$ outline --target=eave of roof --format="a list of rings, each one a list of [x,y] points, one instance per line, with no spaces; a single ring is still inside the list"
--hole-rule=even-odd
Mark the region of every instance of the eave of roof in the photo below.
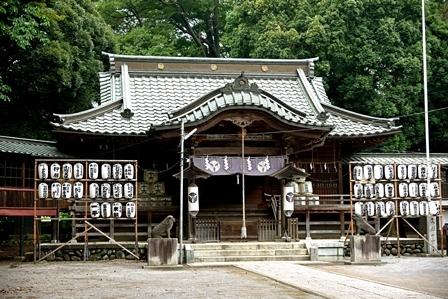
[[[344,159],[344,163],[349,164],[347,163],[351,162],[362,164],[391,164],[395,163],[400,164],[419,164],[426,163],[426,153],[408,152],[410,153],[359,153],[348,157]],[[430,153],[430,162],[444,165],[448,165],[448,153]]]
[[[8,136],[0,136],[0,153],[17,154],[22,155],[26,155],[36,157],[67,158],[72,156],[63,153],[59,151],[56,147],[56,142],[50,141],[21,138]]]

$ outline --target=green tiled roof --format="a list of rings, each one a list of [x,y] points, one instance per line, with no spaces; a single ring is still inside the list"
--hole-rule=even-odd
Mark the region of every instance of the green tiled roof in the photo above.
[[[7,136],[0,136],[0,153],[7,153],[24,155],[28,155],[34,157],[66,158],[71,156],[64,154],[57,150],[55,142],[39,140],[19,138]]]

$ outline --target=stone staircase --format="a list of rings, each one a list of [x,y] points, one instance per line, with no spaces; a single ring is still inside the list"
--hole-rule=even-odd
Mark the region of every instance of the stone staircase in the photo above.
[[[225,243],[217,243],[187,244],[187,263],[203,263],[226,262],[255,261],[297,261],[310,260],[305,243],[301,242],[249,242],[239,243],[227,242]]]

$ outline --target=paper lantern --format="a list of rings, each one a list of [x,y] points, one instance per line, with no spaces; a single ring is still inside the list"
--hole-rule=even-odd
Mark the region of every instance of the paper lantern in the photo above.
[[[75,182],[73,188],[73,197],[77,199],[79,199],[83,198],[83,192],[84,187],[83,183],[79,182]]]
[[[383,198],[385,194],[384,191],[384,184],[380,183],[376,183],[375,186],[375,193],[377,198]]]
[[[96,183],[91,183],[89,186],[89,196],[91,199],[95,199],[99,197],[100,191],[99,185]]]
[[[195,184],[190,184],[188,187],[188,208],[189,214],[193,217],[195,217],[199,211],[199,195],[198,186]]]
[[[111,197],[111,187],[109,183],[104,183],[102,184],[101,185],[101,197],[107,199]]]
[[[123,168],[121,164],[114,164],[112,168],[112,175],[113,179],[121,179],[123,174]]]
[[[374,197],[375,195],[374,191],[374,187],[373,184],[366,184],[364,187],[364,194],[366,198],[370,198],[369,199]]]
[[[60,199],[62,194],[62,185],[60,183],[56,182],[53,182],[51,186],[51,194],[52,198],[56,199]]]
[[[38,166],[38,178],[41,179],[47,179],[49,175],[48,166],[46,163],[40,163]]]
[[[371,217],[375,216],[375,206],[373,202],[368,202],[365,204],[366,208],[366,212],[369,217]]]
[[[89,170],[89,178],[92,179],[98,179],[99,175],[99,167],[97,163],[93,162],[88,164],[90,165],[88,166]]]
[[[107,179],[111,178],[111,168],[110,164],[103,164],[101,167],[101,178],[103,179]]]
[[[436,182],[432,182],[430,185],[430,196],[434,198],[440,197],[440,193],[439,184]]]
[[[405,217],[409,215],[410,213],[410,211],[409,202],[405,201],[401,201],[399,205],[400,207],[400,215],[405,216]]]
[[[69,163],[64,163],[62,167],[62,178],[66,180],[72,178],[73,168],[71,164]]]
[[[364,204],[361,202],[356,202],[354,205],[354,213],[358,215],[363,216],[364,214]]]
[[[114,184],[113,185],[113,197],[116,199],[122,198],[123,196],[123,188],[122,184],[116,183]]]
[[[423,164],[419,164],[418,167],[418,177],[421,179],[427,179],[428,173],[428,169],[427,165]]]
[[[363,167],[361,166],[355,166],[353,169],[353,179],[357,181],[359,181],[363,179]]]
[[[394,185],[391,183],[386,183],[385,186],[385,195],[387,198],[391,198],[395,196]]]
[[[95,202],[91,202],[93,203],[90,203],[90,214],[92,218],[96,218],[100,217],[100,207],[99,203]]]
[[[380,201],[376,202],[375,201],[375,205],[376,215],[380,217],[384,218],[388,216],[386,212],[386,207],[384,202]]]
[[[104,218],[109,218],[111,215],[111,207],[110,203],[106,202],[103,202],[101,205],[101,216]]]
[[[418,187],[417,183],[410,183],[408,186],[408,191],[409,197],[413,197],[411,198],[417,197],[419,193],[418,188]]]
[[[124,169],[124,178],[129,180],[134,178],[134,166],[132,164],[128,163],[129,164],[125,164]]]
[[[409,196],[409,192],[408,188],[409,188],[407,183],[400,183],[399,186],[399,196],[402,197],[407,197]]]
[[[412,180],[412,179],[416,179],[417,177],[417,165],[413,164],[409,165],[408,166],[408,178]]]
[[[50,177],[53,179],[59,179],[61,175],[61,166],[57,163],[52,163],[50,167]]]
[[[419,216],[419,209],[420,211],[419,203],[416,201],[411,201],[409,204],[409,212],[410,216],[415,217]]]
[[[134,196],[134,185],[131,183],[125,183],[124,186],[124,197],[128,199],[132,199]]]
[[[430,215],[435,216],[439,214],[439,205],[434,201],[429,201],[429,211]]]
[[[306,197],[304,196],[299,196],[295,198],[295,205],[306,205]]]
[[[430,169],[430,173],[429,174],[431,179],[435,179],[438,178],[438,165],[432,164]]]
[[[62,184],[62,198],[68,199],[72,197],[72,187],[70,183],[66,182]]]
[[[385,179],[389,180],[394,179],[394,170],[393,165],[392,165],[389,164],[384,166],[384,175]]]
[[[38,186],[38,195],[40,199],[46,199],[48,196],[49,191],[48,186],[46,183],[40,183]]]
[[[314,196],[310,196],[308,197],[309,203],[309,205],[318,205],[320,204],[319,200],[319,196],[313,195]]]
[[[126,205],[126,217],[129,218],[134,218],[136,215],[135,203],[133,202],[127,202]]]
[[[304,193],[307,194],[311,194],[313,193],[313,189],[312,182],[310,181],[305,181],[304,184]]]
[[[419,186],[419,195],[420,197],[424,197],[424,198],[428,197],[429,193],[428,187],[427,183],[420,183]]]
[[[389,215],[389,217],[393,215],[395,215],[395,203],[392,201],[388,201],[385,203],[386,209],[386,213],[388,217]]]
[[[373,177],[373,166],[371,165],[364,165],[363,170],[363,178],[366,180],[371,180]]]
[[[79,163],[76,163],[73,167],[73,175],[75,179],[82,179],[84,176],[84,168],[83,164]]]
[[[120,218],[122,215],[122,204],[119,202],[114,202],[112,206],[112,214],[114,218]]]
[[[398,179],[401,179],[402,180],[407,178],[407,166],[405,165],[398,165],[397,170],[397,175]]]
[[[291,186],[284,186],[283,188],[283,192],[282,196],[283,200],[282,203],[283,211],[286,217],[290,217],[293,214],[294,210],[294,188]]]
[[[375,165],[374,168],[374,179],[377,180],[383,179],[384,175],[384,169],[382,165]]]
[[[429,209],[429,205],[427,201],[421,201],[419,204],[419,211],[420,215],[424,216],[428,216],[430,213]]]
[[[363,185],[359,183],[355,183],[357,184],[354,184],[354,192],[355,198],[356,198],[360,199],[359,198],[363,197],[364,194]]]

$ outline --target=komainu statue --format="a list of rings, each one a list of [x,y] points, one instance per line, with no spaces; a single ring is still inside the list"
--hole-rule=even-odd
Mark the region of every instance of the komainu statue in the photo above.
[[[356,235],[374,235],[376,234],[376,230],[365,220],[361,216],[357,214],[353,214],[353,218],[356,224]]]
[[[152,229],[151,233],[151,237],[154,238],[160,238],[164,235],[167,235],[168,238],[170,238],[170,232],[172,228],[175,221],[175,218],[171,215],[169,215],[160,223]]]

